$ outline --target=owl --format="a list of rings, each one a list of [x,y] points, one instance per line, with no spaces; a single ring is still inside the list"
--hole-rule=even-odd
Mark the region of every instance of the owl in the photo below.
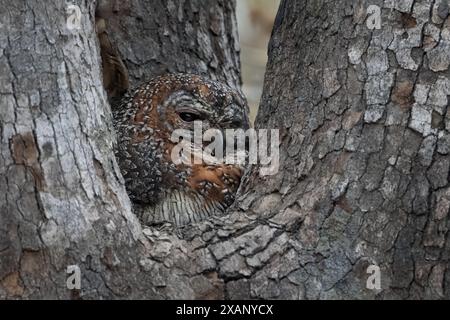
[[[153,79],[128,92],[120,101],[113,106],[113,123],[117,134],[116,157],[125,182],[126,189],[143,224],[152,225],[168,222],[180,227],[204,220],[211,216],[223,214],[233,202],[243,171],[242,166],[223,163],[212,164],[203,160],[194,162],[181,162],[173,160],[173,151],[177,143],[173,141],[172,134],[178,129],[193,133],[195,124],[201,121],[203,130],[216,129],[223,131],[227,129],[249,129],[248,109],[245,99],[235,90],[220,82],[214,81],[201,76],[189,74],[168,74]],[[203,141],[197,148],[205,148]]]

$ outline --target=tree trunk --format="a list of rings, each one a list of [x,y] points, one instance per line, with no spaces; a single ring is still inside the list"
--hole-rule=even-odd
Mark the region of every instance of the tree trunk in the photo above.
[[[1,2],[0,67],[1,99],[0,118],[1,148],[0,169],[0,298],[141,298],[194,297],[189,275],[185,277],[185,261],[178,272],[175,265],[155,263],[164,260],[166,250],[171,248],[164,239],[154,245],[147,240],[150,230],[143,233],[139,222],[132,212],[112,150],[114,136],[111,125],[110,109],[102,85],[100,56],[95,33],[95,2],[78,2],[80,24],[78,29],[76,8],[54,0],[41,3],[35,1]],[[206,10],[197,3],[157,3],[142,0],[120,4],[124,9],[113,14],[117,16],[108,26],[112,41],[118,41],[129,70],[131,86],[165,71],[186,71],[208,74],[236,86],[240,84],[238,50],[233,2],[214,1]],[[79,266],[81,273],[81,290],[69,290],[67,283],[71,266]],[[152,20],[143,20],[150,11]]]
[[[160,74],[179,72],[206,75],[215,80],[219,80],[239,89],[241,83],[240,72],[239,47],[235,14],[235,1],[217,0],[209,1],[207,5],[201,0],[178,1],[172,0],[128,0],[124,1],[114,0],[99,0],[97,11],[97,16],[106,20],[107,33],[123,59],[130,75],[130,81],[132,87]]]
[[[141,235],[140,225],[133,213],[111,150],[114,137],[110,123],[110,111],[102,86],[93,20],[94,4],[81,4],[81,29],[72,31],[67,28],[69,22],[64,3],[56,0],[43,3],[36,1],[0,2],[2,24],[0,66],[1,99],[0,118],[1,139],[0,178],[0,298],[63,298],[76,297],[79,293],[66,288],[66,268],[70,265],[77,265],[81,268],[86,295],[97,297],[114,297],[129,292],[125,285],[129,272],[138,272],[137,266],[130,262],[126,269],[115,270],[117,265],[123,264],[140,250],[137,242]]]
[[[450,198],[449,174],[450,156],[450,113],[448,97],[450,93],[450,20],[446,1],[340,1],[282,1],[269,48],[270,56],[261,107],[256,122],[259,128],[281,127],[281,166],[279,175],[265,180],[254,177],[248,183],[252,195],[247,194],[244,200],[257,199],[246,211],[254,211],[262,220],[281,220],[278,239],[288,238],[283,249],[278,249],[271,260],[266,253],[276,240],[258,255],[266,257],[268,262],[256,265],[259,270],[248,281],[253,289],[248,296],[303,298],[450,298],[449,241],[448,235]],[[381,268],[381,290],[367,289],[368,268],[371,264]],[[368,10],[370,5],[378,5],[381,10],[381,29],[369,30],[371,19],[376,18]]]
[[[9,28],[0,38],[1,128],[0,195],[0,298],[274,298],[297,299],[338,298],[449,298],[449,243],[447,232],[450,197],[449,181],[450,115],[448,110],[450,25],[445,1],[405,1],[393,8],[386,2],[375,1],[382,9],[381,30],[370,30],[366,24],[367,1],[282,1],[269,47],[269,62],[257,128],[280,128],[280,170],[276,176],[259,177],[257,167],[250,170],[244,181],[235,209],[228,215],[176,231],[142,228],[132,213],[111,149],[112,140],[109,109],[101,84],[99,55],[93,31],[94,7],[81,5],[83,27],[75,33],[66,30],[65,9],[58,1],[47,1],[45,6],[33,2],[1,3],[0,16]],[[211,74],[231,84],[239,84],[237,49],[232,30],[234,5],[216,0],[208,13],[197,2],[167,2],[167,12],[159,3],[153,19],[146,20],[144,0],[131,3],[112,36],[129,70],[132,84],[168,70]],[[81,291],[68,290],[66,283],[68,265],[78,265],[81,270]],[[366,288],[369,264],[381,267],[381,290]],[[205,31],[215,20],[227,27]],[[200,37],[191,37],[191,27],[200,32]],[[128,40],[127,29],[133,36]]]

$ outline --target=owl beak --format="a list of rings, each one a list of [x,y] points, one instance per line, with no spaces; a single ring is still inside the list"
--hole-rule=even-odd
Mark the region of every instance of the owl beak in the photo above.
[[[227,135],[227,130],[231,129],[234,130],[240,129],[246,132],[250,128],[250,124],[248,116],[246,110],[240,106],[236,104],[232,104],[227,107],[224,115],[222,116],[217,125],[220,129],[222,134],[223,140],[224,156],[227,156],[227,150],[233,150],[233,153],[239,152],[243,152],[248,151],[248,138],[246,134],[245,139],[245,143],[244,150],[238,150],[238,148],[241,149],[239,143],[238,134],[236,134],[231,137]]]
[[[243,128],[244,130],[248,130],[251,127],[249,118],[248,117],[247,113],[245,113],[243,121]]]
[[[226,125],[222,126],[226,129],[226,128],[235,129],[243,129],[244,131],[250,128],[250,123],[247,111],[240,106],[236,105],[231,105],[233,106],[230,106],[226,114],[222,120],[222,122]]]

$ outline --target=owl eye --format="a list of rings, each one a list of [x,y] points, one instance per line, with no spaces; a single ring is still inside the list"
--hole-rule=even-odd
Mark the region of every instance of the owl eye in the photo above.
[[[180,115],[179,116],[183,121],[188,122],[192,122],[197,120],[201,120],[201,116],[195,113],[187,112],[182,112],[178,114]]]

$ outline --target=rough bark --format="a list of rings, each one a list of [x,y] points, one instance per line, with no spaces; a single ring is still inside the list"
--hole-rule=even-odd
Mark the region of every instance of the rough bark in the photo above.
[[[76,297],[78,293],[69,291],[65,287],[67,265],[78,265],[84,274],[83,279],[88,295],[110,297],[127,291],[124,281],[128,276],[124,269],[113,271],[116,265],[124,262],[138,250],[137,241],[141,235],[140,225],[130,209],[130,203],[125,191],[111,150],[114,137],[110,124],[110,112],[101,83],[101,76],[93,20],[94,4],[81,3],[82,27],[76,31],[69,31],[66,25],[66,4],[60,1],[24,1],[12,2],[4,1],[0,4],[2,27],[0,38],[0,86],[1,90],[0,127],[1,137],[0,180],[0,298],[65,298]],[[131,264],[127,268],[137,271],[136,265]],[[121,278],[117,285],[113,284],[116,278]]]
[[[217,0],[205,2],[200,0],[187,1],[163,0],[154,1],[146,0],[100,0],[97,10],[97,16],[105,19],[107,23],[106,29],[111,40],[116,46],[128,70],[132,87],[160,74],[177,72],[192,73],[206,75],[215,80],[221,80],[238,89],[241,83],[240,76],[239,47],[235,14],[235,1]]]
[[[93,34],[93,6],[82,6],[84,28],[76,35],[68,34],[64,27],[64,9],[57,1],[47,2],[44,8],[36,3],[2,4],[0,15],[7,20],[8,34],[1,33],[0,78],[1,88],[0,229],[0,298],[24,297],[69,298],[75,293],[66,288],[66,265],[77,264],[82,268],[82,289],[75,294],[83,298],[278,298],[295,299],[342,298],[449,298],[449,242],[447,232],[450,201],[449,174],[449,150],[450,112],[448,108],[450,24],[447,10],[441,1],[395,1],[395,8],[381,1],[282,1],[276,21],[269,50],[269,62],[261,108],[256,122],[258,128],[281,128],[281,167],[277,176],[258,177],[256,167],[247,174],[235,209],[228,215],[176,231],[141,228],[132,214],[111,151],[109,112],[101,84],[98,53]],[[196,71],[196,57],[179,49],[178,56],[159,69],[169,58],[162,54],[155,60],[147,60],[148,54],[136,61],[136,71],[131,67],[131,81],[138,81],[154,70]],[[377,3],[382,9],[382,30],[369,30],[365,22],[367,6]],[[368,290],[366,269],[371,263],[381,267],[381,290]],[[238,75],[227,77],[225,72],[213,68],[208,71],[227,81],[237,81]],[[140,49],[120,52],[129,66]],[[169,34],[185,31],[172,25]],[[204,8],[191,6],[201,16]],[[148,66],[137,72],[141,62]]]
[[[173,286],[162,293],[160,280],[151,266],[150,254],[157,256],[164,250],[150,243],[142,232],[140,224],[132,213],[127,195],[111,149],[115,138],[111,128],[110,111],[102,85],[99,50],[94,27],[96,4],[92,2],[76,2],[81,10],[81,29],[72,31],[67,28],[67,5],[59,0],[42,3],[35,1],[4,2],[0,3],[1,30],[0,39],[0,82],[1,94],[0,123],[1,142],[0,173],[0,298],[148,298],[189,297],[175,286],[179,272],[171,271]],[[118,48],[126,50],[125,60],[130,68],[131,84],[142,81],[165,71],[186,71],[210,74],[237,87],[239,83],[239,65],[233,2],[216,2],[207,8],[201,7],[199,3],[154,3],[150,0],[123,4],[126,8],[118,13],[117,21],[121,28],[113,37],[119,40]],[[82,276],[82,291],[69,291],[66,285],[66,268],[71,265],[80,266]],[[175,22],[186,21],[186,32],[182,33]],[[150,12],[153,20],[143,22],[142,16]]]
[[[280,175],[260,182],[257,177],[248,184],[257,187],[245,199],[259,199],[249,208],[259,214],[259,219],[282,220],[288,239],[284,249],[280,250],[247,281],[260,292],[250,291],[249,296],[304,298],[449,298],[449,263],[450,241],[448,237],[450,197],[449,173],[450,81],[450,21],[447,1],[282,1],[276,22],[269,50],[270,57],[261,108],[256,121],[259,127],[278,127],[282,130]],[[381,290],[368,290],[366,286],[368,265],[378,265],[381,269]],[[367,9],[371,4],[381,7],[381,30],[371,30],[366,25]],[[254,283],[260,278],[260,287]],[[280,272],[287,265],[289,270]]]

